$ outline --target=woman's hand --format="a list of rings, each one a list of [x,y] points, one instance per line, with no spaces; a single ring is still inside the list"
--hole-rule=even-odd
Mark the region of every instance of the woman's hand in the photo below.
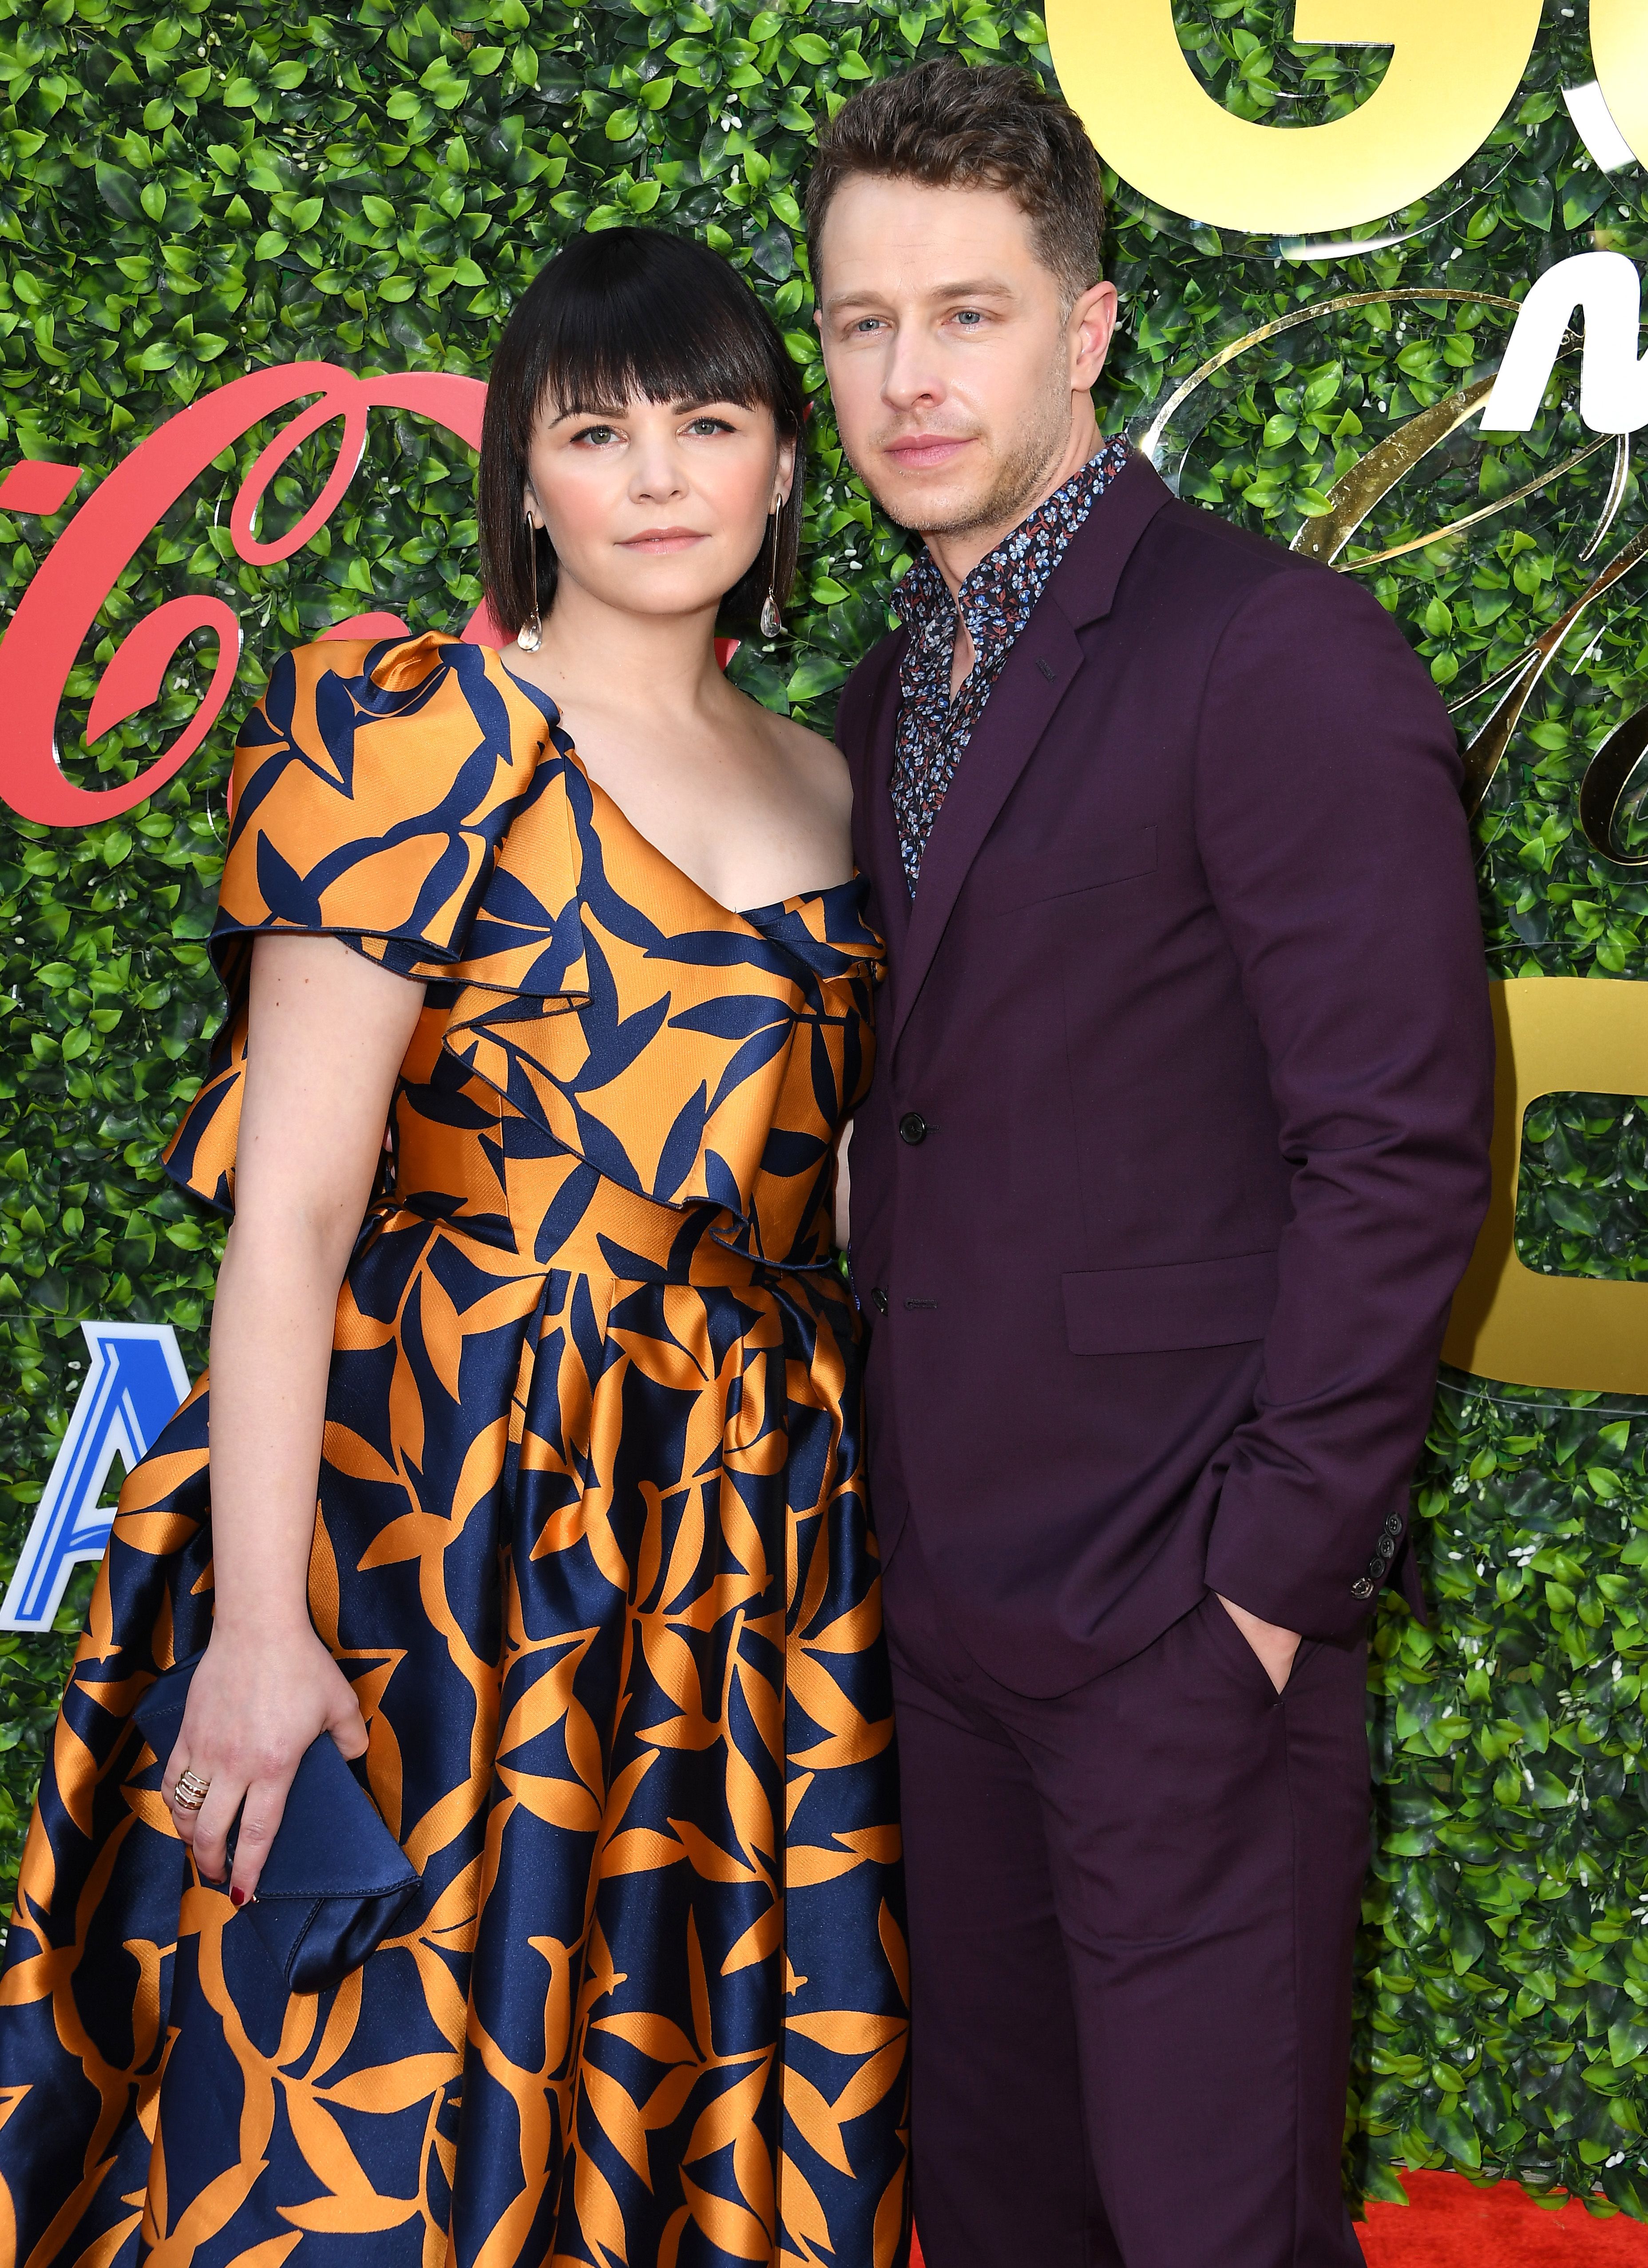
[[[238,1907],[252,1896],[284,1809],[288,1792],[302,1755],[320,1733],[329,1733],[345,1758],[359,1756],[367,1747],[367,1735],[352,1689],[325,1646],[306,1623],[299,1628],[240,1638],[216,1631],[192,1678],[182,1729],[163,1771],[165,1800],[181,1839],[190,1845],[202,1877],[217,1883],[225,1873],[225,1845],[238,1811],[242,1812],[229,1896]],[[210,1786],[198,1812],[177,1801],[174,1790],[185,1771]]]

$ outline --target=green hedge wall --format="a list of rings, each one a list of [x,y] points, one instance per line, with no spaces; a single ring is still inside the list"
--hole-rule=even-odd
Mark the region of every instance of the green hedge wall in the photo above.
[[[0,462],[43,455],[86,468],[75,499],[179,406],[244,368],[323,356],[362,372],[422,367],[482,373],[511,297],[569,232],[636,218],[696,232],[736,261],[769,302],[821,399],[798,202],[814,121],[862,81],[938,51],[1052,70],[1041,18],[991,0],[601,0],[572,7],[504,0],[207,5],[207,0],[0,0]],[[1648,1809],[1641,1565],[1648,1557],[1648,1405],[1446,1378],[1420,1479],[1421,1532],[1438,1616],[1428,1631],[1391,1605],[1379,1618],[1371,1708],[1380,1838],[1363,1940],[1351,2170],[1367,2194],[1397,2195],[1392,2167],[1451,2164],[1648,2216]],[[227,719],[176,781],[118,821],[58,832],[1,818],[0,1569],[11,1564],[77,1391],[84,1315],[172,1319],[198,1367],[218,1233],[155,1163],[217,1006],[203,953],[222,843]],[[1582,16],[1552,4],[1525,85],[1490,144],[1376,252],[1313,262],[1156,210],[1119,188],[1114,254],[1128,330],[1101,401],[1107,429],[1140,428],[1167,385],[1258,326],[1350,294],[1518,294],[1553,260],[1595,245],[1648,254],[1644,174],[1600,175],[1571,131],[1559,90],[1593,77]],[[173,509],[110,595],[67,688],[64,765],[85,784],[130,777],[190,714],[212,656],[182,658],[158,705],[86,749],[77,738],[98,672],[127,628],[166,597],[210,588],[239,609],[247,638],[237,709],[276,649],[369,607],[456,630],[477,600],[468,456],[438,428],[382,412],[346,503],[305,552],[269,570],[239,564],[226,534],[229,500],[274,425],[246,437]],[[1490,448],[1468,426],[1391,495],[1346,556],[1395,614],[1470,728],[1487,709],[1472,696],[1520,656],[1644,522],[1635,475],[1601,555],[1584,561],[1614,466],[1607,450],[1540,486],[1592,438],[1556,394],[1541,426],[1513,447]],[[1232,361],[1176,420],[1184,493],[1287,541],[1366,450],[1499,355],[1508,317],[1479,299],[1377,297],[1297,327]],[[1576,821],[1578,779],[1608,730],[1648,699],[1648,624],[1630,578],[1585,620],[1534,703],[1481,821],[1483,904],[1494,972],[1640,976],[1647,897],[1634,872],[1589,850]],[[826,725],[845,671],[878,633],[907,549],[844,471],[825,404],[816,425],[804,581],[791,640],[739,655],[734,671],[762,699]],[[1644,1101],[1549,1099],[1531,1116],[1519,1227],[1528,1263],[1569,1272],[1648,1274]],[[1383,50],[1292,47],[1290,7],[1259,0],[1176,0],[1186,54],[1231,108],[1282,129],[1347,110],[1378,83]],[[0,1862],[11,1872],[91,1572],[81,1571],[50,1639],[0,1635]],[[0,518],[0,600],[13,605],[67,516]],[[323,432],[277,482],[261,534],[296,519],[330,463]],[[1534,483],[1528,501],[1379,566],[1361,563]]]

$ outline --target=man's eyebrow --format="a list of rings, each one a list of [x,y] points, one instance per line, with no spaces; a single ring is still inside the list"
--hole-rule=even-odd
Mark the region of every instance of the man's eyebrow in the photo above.
[[[982,277],[941,283],[928,289],[923,296],[931,301],[982,298],[1010,298],[1015,296],[1013,285],[1001,277]],[[886,295],[868,289],[828,295],[825,303],[826,312],[833,314],[847,308],[886,305]]]
[[[1008,298],[1014,296],[1014,287],[1004,278],[987,276],[940,284],[929,292],[928,297],[945,298],[988,297]]]

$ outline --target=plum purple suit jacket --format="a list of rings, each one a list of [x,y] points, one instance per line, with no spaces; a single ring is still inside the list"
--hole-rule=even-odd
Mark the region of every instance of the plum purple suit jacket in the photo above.
[[[851,1272],[869,1322],[872,1486],[885,1556],[911,1513],[959,1632],[983,1667],[1020,1693],[1061,1692],[1139,1651],[1213,1588],[1272,1622],[1326,1639],[1354,1633],[1393,1571],[1403,1580],[1409,1483],[1429,1415],[1446,1317],[1487,1204],[1493,1061],[1486,980],[1455,734],[1424,668],[1365,588],[1176,501],[1149,464],[1135,458],[1077,534],[1003,669],[933,829],[913,902],[904,883],[889,796],[902,632],[878,645],[847,686],[836,732],[855,777],[855,849],[891,953],[873,1086],[855,1123],[851,1155]]]

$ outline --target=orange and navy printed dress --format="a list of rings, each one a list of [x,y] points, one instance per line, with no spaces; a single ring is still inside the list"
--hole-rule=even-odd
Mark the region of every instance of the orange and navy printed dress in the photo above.
[[[0,1999],[0,2252],[24,2268],[617,2268],[761,2262],[884,2268],[906,2257],[906,1985],[890,1697],[863,1483],[856,1319],[830,1261],[834,1138],[867,1083],[879,951],[856,882],[742,914],[716,904],[636,833],[584,770],[550,704],[482,649],[430,637],[370,645],[325,642],[282,660],[243,734],[214,951],[232,1005],[208,1077],[168,1152],[180,1182],[232,1207],[251,941],[270,932],[328,932],[429,988],[394,1101],[392,1160],[353,1255],[338,1305],[310,1581],[311,1614],[361,1702],[371,1791],[423,1887],[364,1967],[321,1996],[236,1995],[259,1951],[243,1916],[195,1875],[160,1800],[160,1768],[129,1715],[155,1674],[205,1643],[212,1614],[208,1395],[203,1381],[126,1484],[31,1828]]]

